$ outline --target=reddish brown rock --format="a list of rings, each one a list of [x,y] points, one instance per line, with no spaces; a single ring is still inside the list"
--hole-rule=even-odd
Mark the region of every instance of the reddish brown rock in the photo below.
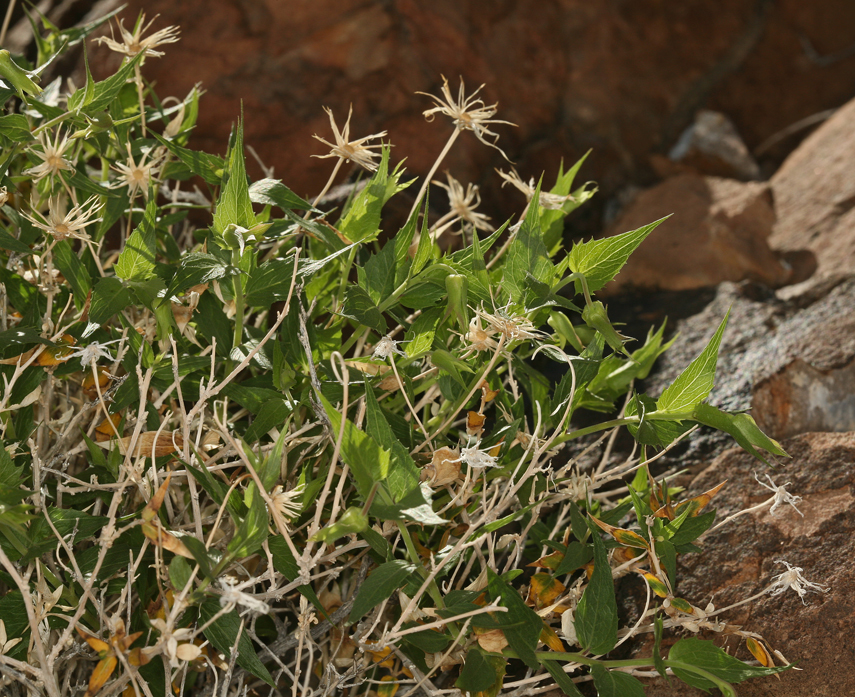
[[[699,108],[711,107],[730,117],[750,148],[798,119],[845,102],[855,81],[855,58],[820,65],[806,57],[803,35],[823,57],[845,50],[855,34],[855,5],[848,0],[758,2],[693,0],[676,3],[648,0],[629,3],[570,0],[533,6],[520,0],[489,3],[453,0],[431,2],[362,0],[306,3],[237,0],[233,2],[131,0],[123,15],[131,25],[139,10],[162,15],[153,28],[180,24],[182,41],[165,47],[166,57],[148,60],[144,72],[162,95],[184,95],[199,81],[206,91],[192,146],[220,154],[243,101],[246,117],[247,140],[286,183],[302,194],[316,193],[327,179],[331,163],[309,158],[323,149],[310,135],[328,135],[329,125],[321,106],[330,106],[341,120],[353,103],[352,133],[357,136],[388,130],[396,159],[406,158],[410,173],[424,175],[452,130],[447,118],[426,125],[421,113],[431,103],[415,91],[437,93],[443,73],[455,83],[461,74],[471,90],[483,82],[486,103],[499,102],[498,117],[520,124],[518,129],[497,125],[502,145],[526,179],[545,171],[549,182],[560,161],[571,162],[593,147],[582,177],[597,180],[606,197],[631,181],[650,180],[649,154],[668,151]],[[520,211],[523,202],[501,190],[492,168],[505,165],[500,155],[465,133],[444,164],[456,178],[481,184],[485,207],[497,221]],[[90,61],[95,70],[109,53],[90,44]]]
[[[607,232],[607,236],[635,229],[670,214],[671,218],[660,225],[634,253],[615,281],[606,288],[607,293],[629,286],[649,289],[684,290],[717,285],[724,281],[754,280],[775,288],[785,283],[791,275],[768,246],[767,238],[771,232],[775,217],[767,185],[684,173],[639,195]]]
[[[719,609],[755,594],[769,586],[773,578],[786,569],[775,560],[785,560],[801,569],[808,580],[828,586],[829,592],[808,593],[802,602],[792,589],[777,597],[767,596],[723,614],[722,619],[763,636],[771,648],[781,651],[790,661],[798,661],[800,671],[789,670],[780,678],[753,679],[738,686],[739,697],[822,697],[855,694],[855,674],[847,668],[855,662],[855,650],[850,638],[855,630],[855,500],[853,495],[855,448],[855,434],[807,433],[782,443],[792,457],[785,469],[770,473],[776,485],[785,485],[788,492],[803,497],[797,505],[804,517],[786,504],[771,515],[768,508],[741,517],[702,540],[703,553],[682,556],[678,562],[678,595],[703,608],[714,594],[713,604]],[[756,483],[752,472],[766,473],[764,466],[740,450],[729,450],[692,481],[687,494],[698,494],[726,479],[728,483],[713,501],[721,518],[768,500],[774,493]],[[684,697],[704,694],[674,680],[672,687],[659,678],[647,688],[646,697]],[[715,640],[743,660],[752,660],[743,644],[717,636]]]
[[[855,167],[855,99],[847,104],[806,140],[787,159],[771,180],[778,218],[770,243],[773,248],[785,251],[807,249],[815,255],[818,267],[814,275],[798,287],[782,291],[782,297],[792,297],[830,278],[855,271]]]

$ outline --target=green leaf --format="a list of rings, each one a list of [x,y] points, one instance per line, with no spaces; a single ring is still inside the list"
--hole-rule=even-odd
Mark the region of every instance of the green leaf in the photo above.
[[[696,406],[691,418],[699,422],[730,434],[742,448],[766,464],[770,464],[757,448],[765,450],[774,455],[785,457],[790,457],[776,440],[770,438],[760,430],[753,418],[749,415],[744,413],[729,413],[707,404],[701,403]]]
[[[235,533],[227,546],[230,559],[242,559],[256,552],[268,536],[268,516],[267,509],[255,482],[251,482],[247,487],[244,497],[244,502],[247,508],[247,514],[239,524]]]
[[[48,513],[55,528],[68,544],[72,546],[78,542],[92,537],[101,531],[109,520],[108,517],[91,515],[73,508],[62,509],[56,508],[49,508]],[[55,534],[43,516],[33,521],[29,529],[30,546],[24,560],[33,559],[54,548],[58,543]]]
[[[667,668],[661,654],[661,647],[664,625],[663,614],[657,613],[654,624],[654,642],[653,655],[654,665],[659,675],[671,683],[670,677],[667,672]]]
[[[269,537],[267,544],[273,558],[273,563],[275,570],[282,574],[289,581],[293,581],[300,577],[299,567],[285,539],[279,535]],[[322,616],[326,618],[327,614],[311,585],[301,585],[296,589],[302,594],[318,609]]]
[[[390,598],[394,591],[403,586],[416,572],[416,566],[402,560],[394,560],[382,564],[374,570],[360,587],[351,610],[348,621],[354,623],[386,599]]]
[[[406,186],[399,186],[399,180],[403,170],[398,168],[390,174],[388,169],[390,149],[387,145],[382,151],[381,160],[376,171],[366,186],[355,198],[351,203],[343,219],[339,225],[339,230],[352,242],[370,242],[377,238],[380,232],[381,212],[382,208],[391,196]]]
[[[589,562],[593,557],[593,550],[591,546],[575,540],[568,544],[563,558],[555,570],[555,576],[561,576],[565,574],[570,573],[580,568]]]
[[[487,566],[488,582],[488,590],[491,600],[496,600],[501,596],[500,604],[509,610],[501,620],[504,634],[510,646],[529,668],[537,669],[539,665],[536,656],[535,651],[543,626],[543,621],[532,609],[527,606],[515,589],[508,585]]]
[[[454,380],[464,387],[468,387],[468,383],[461,373],[463,372],[474,373],[475,371],[466,363],[449,352],[443,349],[437,349],[432,352],[431,357],[432,364],[451,375]]]
[[[541,283],[551,284],[554,268],[543,241],[540,225],[540,208],[536,204],[540,191],[539,184],[525,218],[525,219],[508,249],[502,281],[503,287],[507,290],[514,302],[523,305],[526,288],[526,281],[529,275]]]
[[[295,256],[290,256],[286,258],[274,258],[263,263],[251,271],[246,284],[245,297],[247,305],[255,307],[268,307],[277,301],[285,301],[288,297],[293,277]]]
[[[709,512],[695,516],[686,517],[676,530],[672,534],[669,541],[676,546],[690,543],[695,540],[713,524],[716,514],[714,510]],[[666,531],[670,528],[672,524],[666,524]]]
[[[0,248],[20,254],[29,255],[33,253],[33,250],[26,244],[11,235],[4,229],[0,228]]]
[[[551,257],[561,248],[564,227],[564,218],[576,208],[593,195],[594,191],[587,191],[583,188],[576,191],[573,199],[567,201],[557,210],[541,209],[541,221],[544,243]],[[590,149],[565,173],[563,169],[563,162],[555,184],[549,193],[560,196],[566,196],[570,194],[576,175],[589,154]]]
[[[67,239],[56,242],[53,251],[55,264],[68,282],[71,287],[76,299],[81,302],[85,301],[91,286],[91,279],[87,270],[74,253]]]
[[[225,161],[221,158],[204,152],[191,150],[180,146],[172,141],[166,139],[153,132],[149,132],[151,136],[164,146],[183,163],[189,168],[192,173],[204,179],[206,183],[215,186],[220,184],[224,174],[226,166]]]
[[[498,677],[493,667],[486,659],[483,653],[476,645],[468,650],[462,670],[454,686],[469,693],[484,691],[494,685]]]
[[[197,252],[193,252],[181,257],[177,270],[169,285],[167,297],[172,297],[194,286],[225,277],[230,274],[229,266],[218,258],[210,254]]]
[[[253,212],[246,172],[243,149],[243,122],[241,117],[238,122],[237,126],[233,133],[228,159],[228,170],[224,178],[224,185],[214,213],[213,228],[219,235],[223,234],[230,225],[239,226],[248,229],[252,228],[256,223],[256,218]]]
[[[672,646],[669,652],[667,663],[677,677],[690,685],[706,691],[720,687],[708,679],[683,667],[675,667],[674,662],[695,666],[729,683],[738,683],[750,678],[771,675],[785,671],[793,666],[787,666],[768,668],[746,664],[723,651],[711,642],[693,638],[681,639]]]
[[[724,333],[729,316],[729,310],[703,351],[675,380],[669,387],[665,389],[657,401],[656,406],[657,411],[676,414],[684,414],[688,417],[697,405],[707,398],[713,387],[719,347]]]
[[[589,292],[594,293],[613,279],[625,264],[631,254],[652,231],[668,217],[632,231],[599,240],[592,240],[586,243],[576,243],[569,254],[569,267],[572,272],[584,274]],[[581,283],[576,280],[576,292],[581,293]]]
[[[67,103],[68,110],[77,113],[84,107],[90,105],[95,95],[95,83],[92,77],[88,61],[88,53],[84,44],[84,62],[86,78],[85,84],[82,89],[77,89],[74,93],[69,96]]]
[[[22,353],[35,344],[42,344],[48,346],[55,346],[55,344],[48,339],[42,337],[38,330],[30,327],[20,327],[22,328],[8,329],[0,332],[0,357],[5,358],[13,357]]]
[[[264,205],[274,205],[284,210],[311,210],[313,206],[297,195],[279,180],[266,178],[254,182],[249,188],[249,197],[252,202]]]
[[[425,310],[413,323],[405,335],[404,348],[407,356],[412,358],[431,350],[437,326],[443,314],[443,308],[438,307]]]
[[[237,664],[272,687],[276,687],[272,677],[267,669],[259,659],[247,634],[242,632],[238,641],[238,632],[241,627],[241,620],[236,609],[220,616],[210,624],[206,624],[220,613],[222,608],[216,599],[208,599],[199,608],[200,621],[207,626],[204,633],[216,649],[230,658],[232,649],[237,639]]]
[[[388,476],[390,464],[390,455],[389,451],[379,446],[376,441],[367,434],[359,429],[348,419],[345,423],[344,435],[341,446],[342,459],[351,469],[360,495],[366,500],[375,483],[385,480]],[[336,439],[340,431],[341,421],[341,413],[321,394],[319,396],[332,427],[332,432]]]
[[[613,580],[605,546],[600,538],[598,528],[592,527],[594,523],[588,523],[592,533],[594,552],[594,569],[590,580],[578,604],[575,620],[575,628],[581,646],[596,655],[607,654],[617,642],[618,617]]]
[[[609,670],[600,664],[596,663],[591,666],[590,670],[593,677],[598,697],[644,697],[644,686],[638,679],[626,673]]]
[[[543,664],[564,694],[568,697],[584,697],[578,689],[576,685],[566,672],[565,673],[557,662],[549,660],[544,660]]]
[[[384,245],[382,250],[369,258],[364,267],[358,268],[359,284],[368,294],[374,303],[380,304],[390,296],[395,288],[396,267],[395,244],[392,240]]]
[[[173,588],[177,592],[183,590],[189,581],[192,573],[192,569],[189,562],[183,556],[175,556],[169,564],[169,575]]]
[[[19,590],[8,590],[0,600],[0,617],[4,622],[7,638],[11,639],[22,636],[22,641],[3,655],[18,660],[26,660],[30,634],[26,605]]]
[[[386,333],[387,325],[385,319],[367,292],[356,285],[351,285],[347,290],[344,305],[341,310],[341,314],[367,327],[374,329],[382,335]]]
[[[293,410],[289,403],[283,399],[278,397],[270,399],[263,403],[252,424],[245,433],[243,438],[248,443],[253,443],[258,440],[269,431],[282,425]]]
[[[116,73],[103,81],[94,84],[91,98],[85,100],[81,107],[82,113],[92,116],[107,108],[118,95],[129,79],[133,77],[135,67],[142,62],[145,51],[140,51],[138,54],[122,65]]]
[[[624,413],[626,417],[641,415],[641,424],[628,424],[627,428],[633,437],[641,444],[662,448],[666,447],[692,427],[693,423],[684,419],[678,420],[675,416],[674,420],[649,420],[645,418],[647,414],[656,411],[656,403],[646,394],[637,394],[628,403]]]
[[[154,273],[156,252],[156,237],[155,232],[157,209],[156,197],[152,196],[147,204],[143,220],[127,240],[124,249],[120,255],[116,264],[116,275],[126,280],[143,281],[153,277]]]
[[[33,139],[26,117],[20,114],[8,114],[10,115],[0,116],[0,135],[4,136],[15,142],[27,142]]]

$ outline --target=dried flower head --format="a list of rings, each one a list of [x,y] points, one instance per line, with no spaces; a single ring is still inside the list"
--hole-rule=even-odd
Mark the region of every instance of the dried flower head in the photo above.
[[[31,148],[30,152],[42,160],[38,165],[24,170],[23,174],[31,176],[37,181],[46,176],[55,176],[61,171],[74,172],[74,165],[64,157],[69,144],[69,139],[68,135],[63,136],[60,128],[56,133],[55,138],[51,141],[49,131],[42,131],[38,136],[38,141],[41,146],[41,150]]]
[[[70,238],[85,240],[90,239],[84,228],[102,219],[95,216],[102,210],[103,205],[98,196],[92,196],[84,203],[76,206],[66,213],[65,208],[65,198],[51,197],[48,203],[49,210],[47,218],[38,219],[25,213],[21,214],[34,225],[44,231],[58,241]]]
[[[105,358],[112,362],[114,358],[110,352],[105,347],[111,344],[122,342],[122,338],[101,343],[92,342],[86,346],[77,347],[71,350],[66,356],[65,360],[71,359],[76,357],[80,359],[82,366],[87,367],[96,363],[100,358]]]
[[[161,57],[164,53],[153,49],[161,45],[178,42],[179,27],[175,26],[169,26],[154,33],[147,37],[142,36],[160,15],[156,15],[149,23],[145,25],[145,14],[141,13],[134,28],[133,32],[126,30],[121,19],[116,21],[122,41],[116,41],[111,24],[111,38],[101,37],[94,40],[100,43],[105,43],[109,49],[132,58],[141,52],[145,53],[141,62],[148,56]]]
[[[768,474],[765,475],[769,482],[769,484],[764,483],[755,473],[755,480],[764,487],[774,492],[774,501],[769,511],[770,515],[775,515],[778,508],[786,504],[790,505],[804,518],[804,514],[795,505],[803,499],[799,496],[791,494],[784,489],[791,483],[788,482],[781,486],[776,486],[774,482]]]
[[[233,608],[238,605],[254,613],[261,615],[267,615],[270,611],[269,605],[251,595],[240,590],[238,580],[230,576],[226,576],[218,580],[223,591],[219,601],[222,608]]]
[[[518,340],[532,340],[544,338],[545,334],[535,328],[531,321],[523,315],[510,314],[507,308],[500,308],[491,314],[482,309],[476,312],[476,315],[485,320],[492,331],[505,337],[506,342]]]
[[[0,619],[0,656],[5,654],[20,642],[23,641],[21,637],[9,639],[8,640],[4,621]]]
[[[281,485],[277,485],[271,493],[271,499],[276,509],[285,520],[289,521],[299,516],[302,511],[303,505],[301,498],[306,486],[302,484],[289,491],[285,491]]]
[[[441,88],[443,99],[424,92],[416,92],[434,100],[436,106],[422,112],[427,121],[432,121],[436,113],[441,113],[451,118],[457,130],[469,130],[473,132],[478,140],[485,144],[498,150],[506,160],[510,161],[506,154],[495,144],[499,136],[488,129],[489,124],[498,124],[517,125],[507,121],[492,119],[497,112],[497,104],[486,106],[482,99],[475,97],[484,86],[483,84],[468,97],[465,96],[465,86],[461,77],[458,97],[456,101],[452,97],[447,79],[442,75],[443,84]],[[492,137],[492,142],[486,140],[484,135]]]
[[[0,187],[0,207],[6,204],[9,198],[8,193],[7,187],[3,186],[4,187]]]
[[[448,194],[450,211],[456,218],[470,224],[477,229],[488,230],[492,229],[487,216],[474,210],[481,204],[479,186],[469,183],[464,191],[463,185],[446,172],[447,184],[435,180],[432,183],[446,190]]]
[[[385,360],[392,354],[404,355],[406,354],[397,347],[398,342],[392,339],[388,336],[384,336],[375,346],[373,352],[372,357],[376,359]]]
[[[482,326],[480,314],[477,313],[470,321],[469,330],[465,338],[468,343],[468,348],[472,349],[476,351],[495,350],[498,344],[494,338],[492,338],[495,332],[492,328],[484,329]]]
[[[828,592],[830,589],[822,584],[809,581],[802,576],[802,567],[796,567],[783,560],[775,560],[775,564],[783,564],[787,567],[786,571],[774,577],[773,582],[767,587],[766,592],[773,596],[781,595],[790,588],[796,592],[802,600],[803,604],[806,604],[804,597],[808,592]]]
[[[179,668],[182,661],[189,662],[199,658],[202,652],[201,647],[191,643],[193,639],[193,631],[189,628],[172,629],[172,625],[160,618],[151,619],[151,624],[160,634],[156,645],[143,651],[148,654],[154,655],[161,653],[166,657],[173,669]]]
[[[328,114],[335,141],[335,145],[315,134],[314,138],[331,148],[330,153],[323,155],[312,155],[320,159],[334,157],[348,162],[352,162],[369,171],[376,171],[378,164],[373,160],[381,154],[371,150],[384,147],[382,143],[368,145],[369,141],[387,136],[387,130],[379,133],[370,135],[353,141],[349,140],[349,129],[352,112],[352,104],[347,119],[341,131],[337,128],[331,108],[323,107]]]
[[[157,175],[161,164],[160,156],[156,153],[150,162],[145,161],[152,154],[152,150],[145,151],[137,164],[134,159],[131,149],[130,143],[127,143],[128,157],[125,163],[118,163],[112,167],[121,174],[121,180],[114,185],[114,187],[128,186],[129,196],[132,197],[141,190],[147,201],[149,194],[149,190],[152,179]]]
[[[532,177],[527,184],[523,181],[515,169],[511,168],[510,175],[498,169],[496,171],[504,180],[502,187],[509,183],[522,192],[526,197],[527,201],[531,201],[536,191],[536,184]],[[577,199],[571,194],[565,195],[559,195],[541,191],[539,195],[538,203],[541,208],[552,210],[559,210],[566,202],[576,202]]]
[[[475,442],[477,443],[471,447],[461,448],[459,460],[464,463],[473,468],[481,468],[494,467],[498,466],[498,458],[492,455],[487,451],[478,448],[479,442]]]

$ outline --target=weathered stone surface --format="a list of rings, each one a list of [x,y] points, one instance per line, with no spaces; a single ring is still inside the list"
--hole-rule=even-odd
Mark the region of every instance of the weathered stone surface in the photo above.
[[[804,605],[792,589],[776,597],[767,596],[722,614],[724,621],[761,634],[771,648],[779,650],[791,661],[798,661],[801,671],[786,671],[779,681],[774,678],[750,680],[737,686],[740,697],[820,697],[855,694],[855,674],[845,668],[855,661],[851,638],[855,625],[855,504],[854,487],[855,433],[806,433],[782,443],[793,458],[783,471],[770,473],[776,485],[788,484],[785,490],[803,499],[797,504],[804,518],[786,504],[771,515],[768,507],[739,518],[702,539],[703,553],[679,557],[677,594],[702,608],[713,598],[716,608],[723,608],[762,591],[786,568],[775,561],[779,559],[801,568],[807,580],[826,585],[830,591],[807,594]],[[720,519],[768,500],[774,492],[760,486],[754,478],[754,471],[763,476],[764,466],[740,450],[727,450],[689,484],[688,495],[696,495],[727,479],[727,484],[714,500]],[[646,697],[684,697],[704,694],[674,680],[673,686],[658,678],[647,688]],[[743,660],[752,660],[748,651],[733,638],[726,642],[719,636],[714,639]]]
[[[733,123],[724,113],[703,109],[696,114],[694,123],[685,130],[669,153],[669,162],[683,171],[692,171],[704,174],[748,181],[760,178],[760,168],[752,156]]]
[[[772,247],[779,250],[809,249],[815,255],[818,266],[815,275],[797,287],[781,290],[783,298],[795,297],[826,279],[855,272],[855,168],[851,165],[855,159],[855,99],[840,109],[836,114],[803,142],[786,160],[771,180],[778,220],[769,242]]]
[[[776,218],[767,185],[755,182],[745,183],[730,179],[683,173],[637,196],[628,208],[606,232],[608,236],[635,229],[672,213],[671,218],[660,225],[634,253],[614,282],[606,288],[608,294],[628,286],[652,289],[683,290],[716,285],[723,281],[755,280],[774,288],[789,281],[790,273],[766,242]]]
[[[852,365],[855,358],[855,327],[851,311],[855,304],[855,278],[848,278],[806,307],[783,302],[767,291],[752,285],[721,284],[714,300],[701,312],[678,323],[679,336],[672,348],[662,356],[645,384],[645,390],[656,397],[703,349],[729,308],[730,319],[720,347],[715,386],[710,397],[710,403],[727,410],[749,410],[760,425],[782,436],[813,427],[831,431],[855,429],[851,424],[852,395]],[[729,436],[702,428],[679,453],[680,461],[687,465],[707,462],[731,442]],[[813,377],[822,376],[820,383],[804,383],[788,372],[797,362],[810,367]],[[803,377],[808,374],[806,369],[799,374]],[[830,384],[835,378],[840,384]]]
[[[731,117],[750,148],[791,123],[848,100],[855,77],[855,58],[821,65],[808,59],[799,37],[805,36],[821,55],[834,54],[850,46],[855,25],[855,5],[848,0],[795,1],[692,0],[676,3],[647,0],[597,3],[569,0],[533,6],[521,0],[488,3],[454,0],[430,2],[362,0],[320,2],[131,0],[123,14],[131,25],[139,10],[161,15],[154,29],[171,24],[181,25],[182,41],[166,47],[166,57],[147,61],[144,72],[162,95],[183,95],[199,81],[206,91],[192,145],[220,154],[243,101],[246,117],[246,141],[299,194],[317,193],[329,175],[331,163],[309,158],[323,151],[311,134],[328,135],[329,125],[321,106],[330,106],[341,120],[353,103],[352,133],[358,136],[385,130],[412,174],[424,176],[452,131],[448,119],[425,124],[421,113],[431,102],[414,91],[437,93],[442,73],[455,85],[462,74],[470,90],[485,82],[484,100],[499,103],[498,117],[520,124],[518,129],[497,125],[501,143],[526,179],[545,171],[549,182],[561,159],[571,163],[590,148],[594,151],[581,176],[598,182],[606,197],[629,182],[651,181],[650,153],[667,153],[699,108],[712,108]],[[443,166],[461,181],[481,184],[485,208],[497,221],[520,211],[523,202],[501,190],[492,167],[507,166],[499,154],[464,133]],[[93,70],[105,59],[107,49],[89,46]],[[598,231],[597,215],[582,211],[591,232]]]

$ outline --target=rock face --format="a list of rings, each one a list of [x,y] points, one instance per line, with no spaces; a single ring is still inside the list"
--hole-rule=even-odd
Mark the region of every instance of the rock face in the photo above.
[[[128,27],[143,8],[150,17],[161,13],[152,30],[172,24],[181,25],[181,42],[165,47],[166,57],[148,60],[144,72],[162,95],[184,95],[199,81],[206,91],[192,145],[219,154],[244,102],[247,141],[290,187],[302,195],[316,193],[330,175],[329,163],[309,158],[323,151],[310,135],[329,136],[329,125],[321,106],[328,105],[341,121],[353,103],[352,133],[357,137],[385,130],[412,174],[424,176],[452,131],[445,118],[426,125],[421,112],[432,105],[415,91],[437,93],[444,73],[456,87],[461,74],[470,90],[485,82],[484,101],[500,103],[498,117],[519,124],[519,128],[496,126],[502,145],[526,180],[545,171],[549,182],[562,159],[567,163],[594,149],[581,177],[596,180],[606,196],[630,182],[649,183],[653,174],[648,161],[651,152],[667,153],[701,107],[719,110],[732,120],[750,148],[799,119],[847,101],[855,78],[855,58],[823,61],[805,52],[802,37],[824,58],[848,48],[855,28],[855,5],[849,0],[776,0],[700,0],[666,4],[659,0],[590,2],[571,0],[541,4],[535,13],[524,0],[505,0],[487,4],[470,0],[438,0],[434,2],[349,0],[319,2],[131,0],[123,13]],[[486,211],[500,220],[520,211],[524,202],[502,193],[492,167],[508,166],[499,154],[464,133],[444,165],[457,179],[481,184]],[[89,46],[93,70],[107,55],[106,48]],[[595,219],[589,232],[599,232]]]
[[[855,168],[851,165],[855,159],[855,99],[840,109],[834,116],[809,137],[787,159],[771,180],[778,219],[769,243],[773,248],[784,251],[808,249],[815,255],[818,267],[816,273],[800,286],[782,291],[783,297],[794,297],[809,287],[855,270]]]
[[[715,608],[723,608],[762,591],[786,568],[775,561],[784,560],[801,569],[806,580],[827,586],[828,592],[807,593],[803,603],[792,589],[774,598],[768,595],[722,614],[721,619],[761,635],[771,650],[779,650],[791,661],[798,661],[800,670],[782,673],[780,682],[773,678],[751,680],[737,686],[741,697],[779,696],[820,697],[855,694],[855,675],[842,667],[852,665],[855,655],[850,638],[855,627],[855,502],[854,489],[855,433],[806,433],[782,443],[792,457],[785,470],[771,473],[776,486],[785,485],[789,493],[803,498],[797,505],[803,516],[786,504],[771,515],[769,507],[739,518],[702,539],[703,553],[681,556],[678,561],[678,595],[703,608],[714,594]],[[741,450],[727,450],[690,483],[687,495],[696,495],[726,480],[727,484],[713,501],[721,519],[740,510],[760,504],[773,496],[773,492],[757,484],[752,472],[763,473],[762,466]],[[647,697],[685,697],[704,694],[675,681],[672,686],[657,678],[646,690]],[[719,635],[715,640],[744,661],[752,658],[732,637],[729,642]]]
[[[729,308],[730,318],[719,352],[715,386],[710,397],[710,403],[727,410],[749,410],[759,425],[774,437],[783,437],[811,430],[832,431],[855,431],[855,322],[851,316],[855,303],[855,277],[850,277],[805,307],[782,301],[767,290],[750,284],[722,283],[715,299],[701,312],[677,324],[679,336],[673,346],[660,358],[655,370],[646,381],[645,390],[656,397],[702,350]],[[702,429],[679,455],[684,464],[707,463],[729,443],[729,436]]]
[[[790,280],[790,271],[766,243],[776,219],[768,186],[759,182],[743,183],[735,180],[684,173],[638,195],[607,232],[607,236],[634,229],[671,214],[633,254],[614,282],[607,287],[606,293],[613,293],[626,286],[662,290],[685,290],[717,285],[723,281],[754,280],[775,288]]]

